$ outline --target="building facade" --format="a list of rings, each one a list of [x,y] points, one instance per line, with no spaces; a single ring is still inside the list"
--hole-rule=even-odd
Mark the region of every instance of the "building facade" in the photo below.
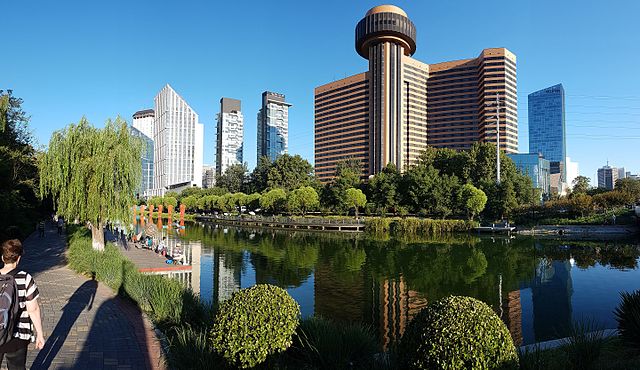
[[[566,173],[566,182],[569,187],[572,187],[573,185],[574,180],[579,176],[579,164],[576,162],[571,161],[570,157],[566,157],[565,167]]]
[[[428,64],[411,58],[416,50],[416,28],[403,10],[390,4],[372,8],[356,26],[355,44],[357,53],[368,61],[368,71],[320,86],[315,89],[315,156],[316,174],[321,181],[327,182],[334,176],[337,163],[347,160],[356,160],[361,163],[363,179],[379,172],[388,164],[393,162],[401,171],[414,163],[421,152],[429,146],[459,149],[468,149],[476,142],[496,142],[496,106],[486,106],[498,102],[500,121],[500,148],[508,153],[517,153],[517,105],[516,56],[505,48],[485,49],[478,58],[433,64]]]
[[[529,147],[529,152],[542,154],[544,158],[550,161],[552,174],[561,174],[560,178],[562,182],[567,182],[565,160],[566,162],[566,141],[565,118],[565,95],[562,83],[532,93],[528,95]]]
[[[132,126],[149,138],[153,138],[154,134],[154,129],[155,113],[153,109],[146,109],[138,111],[133,114]]]
[[[285,101],[285,95],[273,92],[265,91],[262,95],[262,106],[257,115],[257,162],[261,157],[266,156],[273,162],[280,155],[287,153],[288,147],[288,110],[291,105]]]
[[[211,188],[215,186],[215,166],[209,165],[203,165],[202,182],[202,188]]]
[[[204,142],[204,127],[199,121],[198,115],[187,103],[168,83],[155,97],[154,154],[154,188],[153,195],[163,196],[166,191],[180,191],[185,188],[195,186],[202,187],[203,152]]]
[[[613,190],[615,186],[615,183],[618,178],[619,174],[618,168],[612,167],[607,164],[607,165],[603,167],[598,169],[597,173],[598,177],[598,188],[603,188],[609,190]]]
[[[142,169],[142,178],[140,186],[137,192],[137,197],[145,197],[150,190],[154,188],[154,143],[152,139],[146,135],[136,127],[130,127],[131,135],[140,138],[143,143],[143,150],[141,155]]]
[[[534,188],[540,188],[543,198],[548,198],[551,193],[550,162],[544,158],[540,153],[518,153],[514,154],[507,154],[514,162],[519,172],[531,178]]]
[[[220,103],[220,112],[217,116],[217,133],[216,150],[216,173],[219,175],[225,172],[228,167],[237,164],[243,164],[243,116],[241,110],[241,101],[236,99],[226,98],[221,98]]]

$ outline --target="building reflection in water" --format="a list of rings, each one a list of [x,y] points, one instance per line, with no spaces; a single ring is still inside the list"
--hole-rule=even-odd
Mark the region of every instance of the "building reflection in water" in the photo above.
[[[220,303],[230,298],[234,292],[239,291],[241,286],[241,274],[242,260],[238,261],[238,254],[228,252],[218,249],[213,249],[213,299],[214,303]]]

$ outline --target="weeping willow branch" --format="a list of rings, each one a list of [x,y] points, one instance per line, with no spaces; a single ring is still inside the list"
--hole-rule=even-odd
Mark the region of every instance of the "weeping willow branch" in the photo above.
[[[52,195],[58,213],[69,220],[87,221],[91,223],[95,249],[104,249],[102,226],[107,220],[127,220],[130,216],[130,208],[135,202],[134,194],[141,181],[141,154],[144,146],[141,140],[130,135],[126,122],[119,117],[114,121],[108,120],[103,130],[95,128],[84,117],[76,124],[71,124],[62,130],[54,132],[49,143],[48,150],[39,157],[40,181],[40,196]]]

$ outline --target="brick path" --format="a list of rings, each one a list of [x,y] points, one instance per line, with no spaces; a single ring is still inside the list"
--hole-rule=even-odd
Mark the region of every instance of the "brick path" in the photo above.
[[[39,238],[35,232],[24,242],[25,252],[19,267],[32,274],[39,288],[44,330],[47,341],[43,350],[38,351],[30,344],[26,368],[40,369],[164,369],[160,354],[160,346],[150,323],[133,304],[116,296],[110,288],[75,273],[66,267],[64,254],[66,241],[64,236],[58,236],[54,227],[48,226],[45,238]]]

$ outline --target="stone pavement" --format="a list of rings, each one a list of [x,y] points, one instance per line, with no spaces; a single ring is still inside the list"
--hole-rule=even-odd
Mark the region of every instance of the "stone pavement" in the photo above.
[[[151,325],[134,304],[116,296],[110,288],[77,274],[66,267],[65,258],[66,236],[58,236],[54,227],[48,224],[45,238],[39,238],[35,232],[24,243],[24,254],[19,267],[33,275],[40,292],[40,299],[46,343],[44,349],[39,351],[30,344],[27,361],[27,368],[40,369],[165,369],[161,356],[161,348]],[[2,363],[2,369],[6,369],[6,364]]]

